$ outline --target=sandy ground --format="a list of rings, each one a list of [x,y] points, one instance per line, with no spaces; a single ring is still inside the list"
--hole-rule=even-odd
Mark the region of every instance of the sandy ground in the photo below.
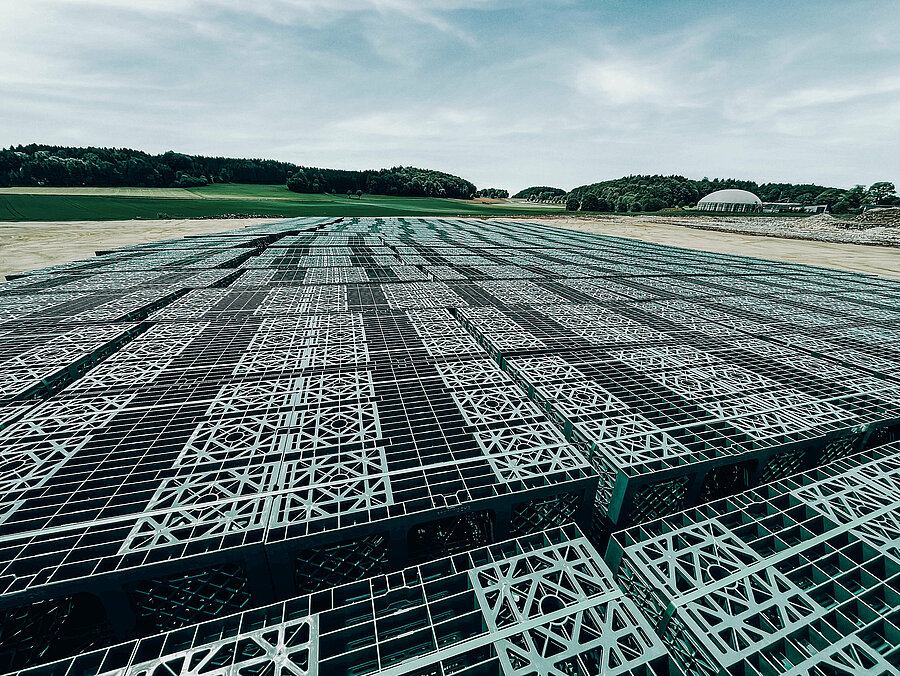
[[[626,217],[611,219],[571,217],[555,217],[546,219],[528,218],[529,222],[539,222],[581,231],[635,239],[680,247],[800,263],[900,278],[900,249],[892,247],[779,238],[690,228],[685,226],[660,223],[638,217]]]
[[[160,220],[98,221],[68,222],[0,222],[0,275],[7,275],[92,257],[98,249],[106,249],[196,234],[223,231],[276,219],[250,219]]]

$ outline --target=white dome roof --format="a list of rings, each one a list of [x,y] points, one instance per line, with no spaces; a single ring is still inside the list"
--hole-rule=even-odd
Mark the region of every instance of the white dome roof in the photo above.
[[[707,203],[753,204],[758,205],[762,203],[760,198],[754,194],[748,191],[737,189],[724,189],[709,194],[699,200],[698,204]]]

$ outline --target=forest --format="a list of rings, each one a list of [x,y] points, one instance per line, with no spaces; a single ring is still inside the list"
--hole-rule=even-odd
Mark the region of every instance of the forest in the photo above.
[[[520,191],[512,196],[513,198],[526,199],[533,201],[546,202],[551,202],[559,199],[566,195],[566,190],[559,188],[544,186],[533,186]]]
[[[494,199],[505,199],[509,198],[509,193],[507,189],[491,188],[487,188],[476,191],[475,197]]]
[[[307,167],[273,160],[214,157],[181,154],[170,151],[157,155],[125,148],[70,147],[30,144],[0,150],[0,186],[99,187],[172,187],[189,188],[218,183],[259,184],[281,184],[296,192],[325,193],[343,193],[360,190],[369,194],[407,196],[471,198],[476,191],[476,186],[465,179],[442,172],[408,167],[396,167],[389,169],[356,171]]]
[[[805,205],[826,204],[833,213],[855,213],[864,205],[900,205],[892,182],[879,182],[866,189],[862,184],[848,190],[812,184],[768,183],[759,184],[749,180],[706,178],[695,180],[676,175],[632,175],[621,178],[580,186],[566,194],[565,201],[568,210],[636,212],[678,207],[692,207],[702,197],[718,190],[736,188],[753,192],[764,202],[797,202]]]
[[[291,191],[301,193],[334,193],[338,194],[362,192],[366,194],[411,197],[442,197],[464,199],[471,199],[476,192],[476,186],[465,179],[439,171],[400,166],[388,169],[359,171],[309,168],[298,168],[287,180],[286,185]]]

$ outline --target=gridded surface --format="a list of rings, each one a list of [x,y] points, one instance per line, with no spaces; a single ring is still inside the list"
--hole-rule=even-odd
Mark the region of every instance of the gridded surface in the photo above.
[[[900,443],[895,442],[768,486],[614,535],[606,560],[616,563],[618,583],[640,607],[675,657],[689,673],[796,674],[895,674],[900,667],[900,519]]]
[[[603,306],[596,297],[577,303],[520,303],[509,306],[456,308],[454,315],[532,399],[544,405],[571,440],[585,448],[597,470],[610,478],[598,506],[611,524],[625,525],[660,516],[690,504],[720,497],[831,459],[859,448],[869,432],[900,418],[900,384],[890,348],[880,349],[880,362],[860,340],[858,363],[851,363],[839,349],[831,349],[816,322],[809,335],[780,321],[764,326],[693,301],[619,301]],[[870,337],[893,335],[887,324],[869,324]],[[595,295],[596,284],[576,285],[569,280],[568,286]],[[868,321],[837,318],[841,337],[848,323]],[[682,476],[662,478],[661,472]]]
[[[180,241],[171,246],[172,261],[160,250],[131,258],[148,260],[155,269],[142,277],[145,289],[127,290],[132,269],[116,272],[92,285],[80,278],[84,295],[48,293],[53,316],[40,319],[14,311],[7,332],[11,364],[36,362],[17,331],[28,325],[34,348],[52,370],[70,369],[83,352],[52,350],[44,346],[112,337],[116,345],[32,404],[10,397],[0,438],[4,472],[0,502],[0,606],[17,610],[72,589],[98,598],[97,622],[111,621],[118,636],[143,635],[302,592],[322,588],[494,542],[509,533],[528,534],[588,513],[596,482],[587,460],[484,352],[445,306],[466,302],[448,286],[411,271],[370,235],[335,235],[310,232],[292,236],[291,246],[224,247],[212,237],[208,248],[225,248],[261,261],[268,250],[280,269],[268,285],[239,287],[248,258],[231,259],[233,274],[205,278],[208,288],[153,286],[160,268],[203,259]],[[567,517],[550,520],[514,510],[565,494]],[[342,285],[309,271],[363,270],[370,272]],[[336,256],[349,265],[309,267],[283,285],[275,279],[295,264],[334,264]],[[145,313],[140,325],[119,321],[133,307]],[[379,540],[364,530],[377,527],[387,531]],[[121,285],[119,294],[96,289]],[[29,288],[21,297],[43,297]]]
[[[411,218],[321,219],[291,220],[101,252],[96,257],[18,276],[0,284],[0,604],[4,636],[51,636],[51,641],[12,652],[11,669],[170,628],[183,626],[310,593],[324,599],[338,585],[393,571],[576,521],[602,546],[612,527],[643,522],[897,440],[900,403],[900,311],[897,282],[832,270],[680,249],[517,222]],[[445,656],[415,672],[602,673],[616,669],[649,674],[640,659],[649,643],[635,640],[633,610],[612,597],[602,610],[587,610],[591,564],[581,577],[536,585],[501,566],[471,580],[471,608],[459,620],[465,627],[497,624],[468,666]],[[276,635],[256,633],[231,654],[193,656],[192,673],[220,669],[240,656],[257,655],[242,673],[266,669],[268,654],[301,654],[289,669],[302,673],[318,663],[344,669],[345,657],[322,657],[339,630],[317,628],[318,607]],[[399,674],[429,633],[400,623],[383,629],[362,663]],[[887,499],[883,491],[845,502],[821,518],[835,523]],[[834,641],[834,650],[808,669],[822,672],[866,647]],[[866,533],[865,547],[892,556],[880,522]],[[797,600],[796,620],[812,607],[777,575],[766,583]],[[459,639],[448,615],[448,633],[430,633],[434,651]],[[533,592],[557,598],[538,610],[523,601]],[[559,562],[525,557],[557,571]]]
[[[29,673],[162,674],[215,674],[256,673],[349,675],[354,674],[536,674],[542,676],[580,674],[660,676],[676,674],[659,639],[631,601],[618,589],[596,551],[574,526],[525,537],[343,587],[203,624],[193,628],[88,654]]]

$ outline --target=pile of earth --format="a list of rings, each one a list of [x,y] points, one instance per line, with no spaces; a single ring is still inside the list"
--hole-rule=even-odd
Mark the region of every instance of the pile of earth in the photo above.
[[[862,227],[866,229],[874,227],[896,227],[900,228],[900,207],[890,207],[886,208],[877,208],[866,210],[855,219]]]
[[[624,222],[660,223],[685,226],[700,229],[783,238],[899,247],[900,243],[900,208],[873,209],[856,217],[836,217],[825,213],[808,216],[771,216],[697,215],[680,217],[664,216],[613,216],[600,218]]]

